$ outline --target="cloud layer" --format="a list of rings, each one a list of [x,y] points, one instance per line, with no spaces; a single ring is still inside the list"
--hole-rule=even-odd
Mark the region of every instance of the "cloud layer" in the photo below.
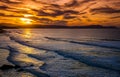
[[[28,18],[32,20],[33,20],[32,24],[49,25],[66,25],[71,26],[76,25],[80,26],[81,25],[97,25],[95,24],[104,25],[111,25],[120,26],[120,0],[0,0],[0,23],[5,23],[20,24],[20,18]]]

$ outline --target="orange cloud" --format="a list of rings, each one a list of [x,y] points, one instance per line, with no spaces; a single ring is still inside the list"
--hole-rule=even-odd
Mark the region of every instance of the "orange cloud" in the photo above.
[[[62,23],[62,25],[87,25],[91,24],[96,25],[96,24],[103,25],[113,25],[117,26],[120,25],[120,21],[119,23],[120,17],[120,8],[119,6],[120,0],[84,0],[48,0],[12,0],[0,0],[0,23],[5,23],[18,24],[20,23],[19,19],[22,18],[29,19],[35,22],[32,24],[43,24],[48,25],[52,24],[59,25]]]

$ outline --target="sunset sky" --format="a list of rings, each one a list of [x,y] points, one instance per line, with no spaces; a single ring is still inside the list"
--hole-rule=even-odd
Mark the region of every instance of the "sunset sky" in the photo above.
[[[15,24],[32,24],[49,25],[66,25],[70,26],[77,25],[101,25],[110,26],[108,25],[116,26],[120,26],[120,0],[0,0],[0,23]]]

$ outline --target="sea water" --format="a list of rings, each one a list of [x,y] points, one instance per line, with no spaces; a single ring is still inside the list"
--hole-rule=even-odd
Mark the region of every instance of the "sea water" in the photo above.
[[[14,65],[17,65],[21,67],[21,69],[38,77],[120,77],[120,29],[6,29],[7,32],[3,34],[5,35],[0,36],[0,47],[1,49],[5,49],[9,51],[8,61]]]

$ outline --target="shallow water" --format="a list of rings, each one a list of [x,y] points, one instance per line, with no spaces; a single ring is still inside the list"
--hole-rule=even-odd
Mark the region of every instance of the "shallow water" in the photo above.
[[[118,29],[7,29],[7,33],[1,35],[0,38],[0,49],[5,49],[9,51],[9,56],[8,54],[7,60],[14,65],[16,65],[21,66],[21,67],[25,72],[30,73],[35,76],[40,77],[90,77],[120,77],[120,30]]]

